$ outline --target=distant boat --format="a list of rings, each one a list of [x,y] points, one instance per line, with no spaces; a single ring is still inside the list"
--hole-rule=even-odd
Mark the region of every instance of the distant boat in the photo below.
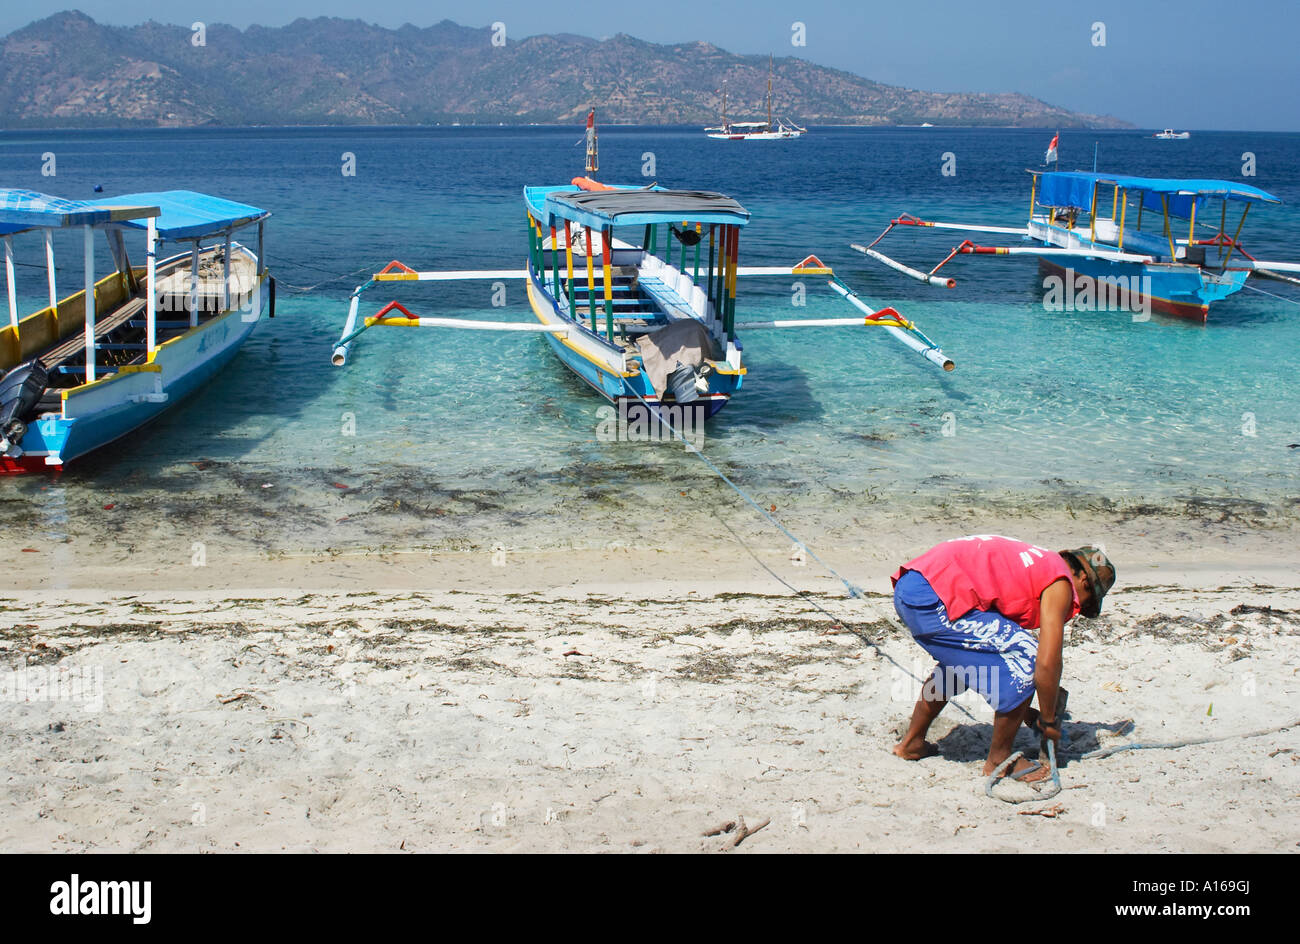
[[[772,57],[769,56],[769,74],[767,92],[767,107],[768,117],[766,122],[732,122],[727,119],[727,92],[725,82],[723,87],[722,124],[717,127],[704,129],[710,138],[725,140],[782,140],[796,138],[806,133],[806,128],[801,127],[783,118],[779,119],[774,123],[772,116]]]
[[[1176,132],[1172,129],[1168,128],[1152,136],[1157,139],[1170,140],[1190,139],[1190,132]]]
[[[1148,304],[1155,311],[1204,323],[1211,305],[1243,289],[1251,276],[1291,282],[1300,274],[1300,262],[1262,260],[1248,253],[1238,242],[1248,213],[1255,204],[1280,204],[1277,197],[1258,188],[1234,181],[1209,179],[1155,178],[1084,172],[1031,172],[1030,216],[1023,227],[930,221],[902,213],[872,244],[852,247],[903,274],[932,285],[953,288],[956,281],[939,271],[958,255],[1037,256],[1043,268],[1075,285],[1089,285],[1095,297],[1132,308],[1134,303]],[[1021,236],[1021,245],[981,246],[967,240],[951,250],[939,264],[924,272],[887,257],[875,246],[897,225]],[[1234,229],[1228,210],[1241,212]]]
[[[92,201],[67,200],[27,190],[0,190],[0,231],[5,246],[9,323],[0,332],[0,474],[62,469],[68,463],[142,426],[194,391],[230,361],[268,307],[274,312],[274,288],[262,255],[263,225],[269,211],[190,191],[131,194]],[[12,238],[31,231],[43,234],[47,265],[48,306],[20,320],[15,289]],[[83,291],[58,300],[53,231],[78,229],[84,232],[86,268]],[[106,237],[116,269],[97,281],[94,266],[94,235],[98,231]],[[128,259],[124,231],[145,231],[145,266],[132,266]],[[256,225],[257,252],[231,240],[234,231]],[[164,240],[190,244],[187,250],[155,262],[157,246]],[[200,241],[211,236],[217,239],[205,248]]]

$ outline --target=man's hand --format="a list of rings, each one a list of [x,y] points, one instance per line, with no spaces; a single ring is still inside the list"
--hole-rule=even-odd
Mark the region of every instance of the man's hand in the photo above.
[[[1041,715],[1035,721],[1033,726],[1035,731],[1042,737],[1059,744],[1061,733],[1060,720],[1056,718],[1054,723],[1045,722]]]

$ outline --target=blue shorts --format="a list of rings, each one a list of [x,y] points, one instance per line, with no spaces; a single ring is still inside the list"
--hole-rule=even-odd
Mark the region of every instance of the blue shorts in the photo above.
[[[1010,712],[1033,695],[1037,648],[1037,639],[1017,623],[995,611],[972,610],[954,622],[949,619],[944,606],[929,583],[920,572],[906,571],[895,586],[894,605],[901,620],[911,629],[914,639],[940,663],[926,689],[938,697],[948,698],[970,688],[976,689],[997,712]]]

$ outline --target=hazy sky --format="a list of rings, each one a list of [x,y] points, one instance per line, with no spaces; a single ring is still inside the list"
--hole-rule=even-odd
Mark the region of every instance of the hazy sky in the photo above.
[[[602,3],[489,0],[482,2],[315,0],[223,0],[218,4],[180,4],[170,0],[79,0],[77,7],[100,22],[124,25],[150,20],[187,25],[196,20],[225,22],[243,28],[251,24],[284,25],[299,17],[332,16],[361,19],[386,26],[426,26],[446,18],[471,27],[503,21],[511,38],[554,31],[601,37],[623,32],[654,42],[705,40],[734,52],[794,55],[884,82],[937,91],[1020,91],[1073,110],[1116,115],[1148,128],[1300,130],[1300,56],[1300,3],[1295,0],[962,0],[913,0],[906,2],[799,0],[642,0]],[[61,3],[6,3],[0,14],[0,33],[69,7]],[[806,47],[791,46],[792,23],[806,23]],[[1094,23],[1105,24],[1105,46],[1094,45]]]

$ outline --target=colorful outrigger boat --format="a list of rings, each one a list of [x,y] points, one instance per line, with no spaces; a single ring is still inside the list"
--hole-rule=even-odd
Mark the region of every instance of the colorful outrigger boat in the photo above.
[[[56,470],[142,426],[197,389],[231,360],[268,308],[274,313],[274,283],[266,270],[262,248],[267,210],[190,191],[139,193],[92,201],[67,200],[25,190],[0,190],[0,226],[5,252],[9,323],[0,333],[0,473]],[[42,234],[46,256],[48,306],[19,319],[13,239],[20,235]],[[60,301],[57,292],[53,236],[58,230],[81,230],[84,249],[84,288]],[[95,273],[95,233],[106,235],[115,270],[98,280]],[[144,231],[145,266],[133,266],[127,256],[126,231]],[[232,240],[234,231],[256,225],[257,252]],[[159,261],[159,248],[165,241],[190,244],[187,250]]]
[[[1013,227],[928,221],[902,213],[870,245],[853,244],[853,248],[914,279],[951,289],[956,281],[939,271],[958,255],[1035,255],[1046,270],[1087,284],[1095,299],[1124,294],[1131,307],[1140,304],[1159,312],[1204,323],[1211,304],[1243,289],[1250,275],[1293,281],[1291,274],[1300,272],[1300,263],[1261,261],[1241,247],[1240,236],[1250,209],[1258,203],[1281,203],[1278,198],[1258,188],[1233,181],[1206,179],[1163,179],[1088,172],[1031,172],[1030,214],[1025,226]],[[1022,246],[984,246],[965,240],[928,271],[917,270],[885,255],[876,246],[898,225],[1022,236]]]
[[[407,326],[542,333],[558,358],[589,387],[630,416],[642,414],[674,428],[684,419],[695,422],[716,414],[741,388],[746,374],[740,330],[857,326],[877,326],[935,365],[951,371],[954,361],[894,308],[873,309],[813,255],[793,266],[747,267],[739,265],[739,239],[751,215],[738,201],[719,193],[648,186],[609,186],[581,176],[567,185],[525,187],[523,193],[528,243],[527,267],[521,270],[419,271],[395,260],[352,292],[347,322],[331,357],[337,367],[345,364],[356,337],[372,326]],[[522,279],[534,322],[416,316],[395,300],[359,322],[359,297],[378,282]],[[826,276],[832,290],[860,312],[858,317],[747,321],[737,319],[737,279],[752,276]],[[587,167],[595,167],[595,156],[589,149]]]

